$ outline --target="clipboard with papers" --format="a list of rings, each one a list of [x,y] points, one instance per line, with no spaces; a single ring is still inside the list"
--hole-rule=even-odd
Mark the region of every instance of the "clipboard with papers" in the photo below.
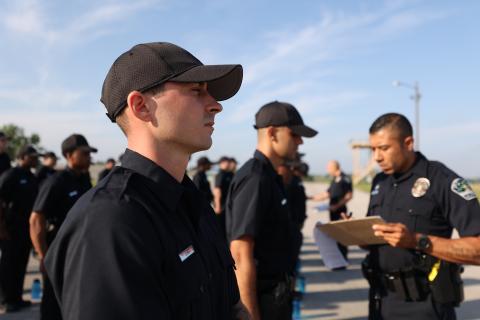
[[[387,242],[379,237],[375,236],[372,227],[375,224],[385,224],[386,222],[379,216],[371,216],[366,218],[345,220],[339,220],[324,224],[317,224],[316,227],[325,234],[346,246],[355,245],[363,245],[384,244]]]

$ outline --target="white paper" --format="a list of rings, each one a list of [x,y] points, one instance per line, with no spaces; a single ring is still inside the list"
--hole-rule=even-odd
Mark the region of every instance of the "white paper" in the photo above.
[[[327,203],[323,203],[317,206],[315,206],[315,210],[320,211],[329,211],[329,204]]]
[[[320,252],[320,254],[324,263],[327,268],[331,269],[348,266],[348,263],[343,256],[338,247],[336,241],[324,233],[315,226],[313,233],[314,238]],[[321,225],[321,222],[317,222],[317,225]]]

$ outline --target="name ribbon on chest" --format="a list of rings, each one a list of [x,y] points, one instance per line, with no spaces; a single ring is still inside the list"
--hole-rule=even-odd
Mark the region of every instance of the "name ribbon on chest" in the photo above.
[[[186,248],[186,249],[179,253],[179,257],[181,261],[182,262],[183,262],[192,255],[195,251],[192,245],[191,245]]]

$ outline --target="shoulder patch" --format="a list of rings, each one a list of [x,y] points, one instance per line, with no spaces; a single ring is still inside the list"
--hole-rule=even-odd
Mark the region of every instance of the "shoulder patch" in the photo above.
[[[452,191],[468,201],[476,198],[476,195],[466,180],[462,178],[457,178],[452,181],[451,188]]]

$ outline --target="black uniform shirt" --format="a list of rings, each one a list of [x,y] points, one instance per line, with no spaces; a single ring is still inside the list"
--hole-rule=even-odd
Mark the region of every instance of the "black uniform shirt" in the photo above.
[[[330,185],[328,189],[330,200],[330,205],[334,205],[340,202],[344,198],[347,193],[352,192],[352,184],[350,179],[342,172],[341,172],[340,176],[333,178]],[[346,206],[341,206],[343,207],[338,208],[335,212],[346,212]]]
[[[38,170],[36,174],[36,175],[39,185],[42,184],[45,179],[52,175],[56,172],[56,170],[50,167],[42,165]]]
[[[11,225],[28,227],[28,222],[32,208],[34,202],[38,191],[38,185],[37,180],[30,170],[19,167],[15,167],[9,169],[0,176],[0,198],[7,204],[7,225]],[[16,232],[19,230],[13,230]]]
[[[213,195],[211,189],[210,184],[204,171],[199,171],[194,175],[193,180],[193,182],[197,188],[201,191],[208,203],[211,203],[213,199]]]
[[[108,175],[111,171],[111,169],[108,169],[106,168],[102,170],[98,175],[97,183],[102,179]]]
[[[244,236],[251,236],[255,242],[254,255],[257,265],[257,275],[261,278],[281,276],[289,271],[293,262],[293,252],[290,216],[288,204],[281,177],[277,174],[268,158],[257,150],[253,158],[246,162],[233,178],[228,195],[226,209],[226,227],[228,240],[232,241]]]
[[[379,174],[373,179],[368,215],[379,215],[388,222],[405,224],[409,231],[447,238],[451,237],[452,229],[456,228],[461,236],[480,236],[480,207],[475,195],[466,182],[462,178],[439,162],[427,160],[421,153],[417,153],[415,163],[409,171],[399,176]],[[380,269],[386,272],[412,266],[415,260],[414,250],[395,248],[388,245],[373,246],[373,250],[378,250],[378,260]]]
[[[44,214],[49,224],[53,225],[54,229],[52,235],[56,233],[63,222],[68,212],[74,204],[85,192],[91,188],[91,184],[84,174],[78,175],[71,169],[67,168],[57,172],[47,178],[41,186],[33,208],[33,211]]]
[[[221,170],[221,168],[215,178],[215,187],[221,189],[221,199],[220,197],[221,209],[222,211],[225,210],[225,203],[227,198],[229,187],[233,177],[233,173],[229,171]]]
[[[11,160],[7,153],[5,152],[1,153],[0,154],[0,175],[4,172],[11,167]]]
[[[288,197],[292,215],[292,219],[297,226],[302,226],[306,218],[306,198],[305,189],[302,181],[299,177],[294,175],[290,182],[287,186],[286,190]]]
[[[112,172],[78,201],[69,213],[65,222],[47,254],[46,267],[66,320],[76,320],[169,319],[174,320],[193,319],[216,320],[232,319],[232,306],[240,300],[234,272],[233,259],[218,227],[213,210],[186,175],[181,184],[155,163],[137,153],[127,149],[122,160],[122,167],[116,166]]]

